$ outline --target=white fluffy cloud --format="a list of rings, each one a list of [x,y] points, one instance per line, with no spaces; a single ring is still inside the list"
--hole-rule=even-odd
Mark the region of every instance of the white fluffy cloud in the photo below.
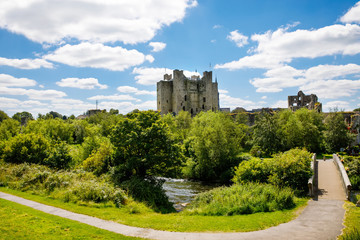
[[[300,87],[303,91],[307,93],[312,93],[316,94],[319,98],[328,99],[337,99],[343,97],[348,97],[352,96],[357,93],[360,88],[360,80],[349,80],[343,79],[345,80],[323,80],[311,82]]]
[[[164,68],[146,68],[140,67],[142,68],[134,68],[133,72],[131,73],[136,74],[135,79],[138,84],[145,85],[153,85],[157,83],[158,81],[163,80],[163,77],[165,73],[169,74],[173,74],[173,70]],[[201,75],[197,72],[193,72],[185,70],[183,72],[185,76],[190,77],[194,75],[199,76]]]
[[[21,69],[38,69],[43,67],[44,68],[53,68],[53,64],[43,59],[12,59],[4,58],[0,57],[0,65],[13,67]]]
[[[151,42],[150,41],[149,46],[153,48],[152,51],[153,52],[157,52],[161,51],[166,47],[166,43],[160,42]]]
[[[43,43],[54,43],[59,42],[64,39],[69,39],[74,38],[82,41],[103,42],[114,42],[119,41],[132,44],[148,41],[154,37],[155,33],[163,27],[182,20],[188,9],[197,6],[196,0],[151,0],[147,1],[139,0],[126,1],[110,0],[106,1],[98,0],[57,0],[53,1],[43,0],[12,0],[10,1],[0,1],[0,27],[15,33],[22,34],[33,41]]]
[[[236,61],[229,62],[224,64],[217,64],[214,68],[223,68],[231,70],[246,68],[258,68],[269,69],[280,66],[286,63],[290,63],[295,58],[309,58],[311,59],[324,56],[329,56],[338,54],[347,55],[354,55],[360,53],[360,26],[355,24],[350,24],[342,25],[338,24],[312,30],[305,30],[299,29],[295,31],[289,32],[288,27],[279,29],[273,32],[269,31],[263,34],[255,34],[250,38],[258,43],[257,47],[253,50],[254,54],[252,55],[243,57]]]
[[[49,100],[57,98],[61,98],[67,96],[65,92],[54,90],[39,90],[31,89],[17,88],[1,87],[0,85],[0,94],[3,95],[13,95],[18,96],[25,95],[29,97],[30,99],[43,100]]]
[[[121,47],[111,47],[98,43],[93,44],[91,43],[81,43],[77,45],[66,45],[61,47],[54,52],[50,54],[44,56],[45,59],[77,67],[82,67],[101,68],[110,70],[115,71],[122,71],[130,67],[138,65],[142,63],[147,60],[151,62],[155,59],[150,55],[145,56],[144,54],[136,50],[128,50]]]
[[[330,101],[332,102],[328,102],[323,105],[323,110],[328,111],[335,110],[333,109],[343,110],[347,111],[352,110],[349,104],[349,102],[345,101]]]
[[[156,92],[154,91],[140,90],[134,87],[128,86],[120,86],[117,88],[117,92],[118,91],[122,93],[132,93],[136,95],[151,95],[155,96],[156,94]]]
[[[344,97],[354,96],[360,88],[360,82],[358,74],[360,74],[360,65],[354,64],[348,64],[346,65],[320,65],[312,67],[306,70],[299,70],[289,66],[285,66],[269,70],[264,74],[265,78],[255,78],[249,81],[253,86],[257,88],[256,92],[280,92],[285,88],[294,87],[298,87],[308,93],[313,93],[318,95],[318,97],[325,98],[330,98],[334,99]],[[340,77],[344,79],[337,79]]]
[[[231,34],[227,36],[227,40],[228,39],[234,42],[235,42],[238,47],[241,47],[247,44],[248,44],[248,37],[238,32],[238,30],[235,30],[229,33]]]
[[[261,107],[260,106],[260,105],[252,101],[239,98],[232,97],[226,94],[220,93],[219,95],[219,99],[221,107],[231,107],[229,108],[234,109],[237,107],[242,107],[248,110],[249,110]]]
[[[353,22],[360,23],[360,2],[359,2],[349,10],[345,15],[340,18],[340,21],[346,23],[351,23]]]
[[[116,94],[112,95],[98,95],[87,98],[89,100],[104,100],[121,101],[140,101],[140,100],[129,95],[121,95]]]
[[[96,87],[100,89],[105,89],[109,87],[106,85],[100,84],[96,78],[81,78],[83,79],[77,78],[64,78],[66,79],[61,79],[61,81],[56,82],[57,85],[63,87],[67,87],[83,89],[95,89]]]
[[[17,78],[10,75],[4,74],[0,74],[0,87],[21,87],[34,86],[36,85],[36,81],[31,79],[25,78]]]

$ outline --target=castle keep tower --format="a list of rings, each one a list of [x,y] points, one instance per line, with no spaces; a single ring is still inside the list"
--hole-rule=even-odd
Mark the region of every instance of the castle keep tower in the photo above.
[[[157,82],[157,110],[161,112],[161,114],[173,113],[177,114],[181,111],[188,111],[193,116],[202,111],[206,111],[210,110],[215,111],[219,110],[218,82],[212,83],[212,72],[205,71],[202,78],[195,76],[188,78],[184,75],[182,70],[174,70],[173,74],[164,74],[164,80]]]

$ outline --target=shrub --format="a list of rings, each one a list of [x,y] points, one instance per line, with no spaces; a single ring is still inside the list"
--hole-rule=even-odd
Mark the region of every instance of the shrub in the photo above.
[[[251,158],[250,160],[244,161],[240,163],[238,167],[235,167],[235,175],[232,181],[236,183],[257,182],[259,182],[266,183],[270,174],[270,169],[268,166],[268,160],[264,160],[257,158]]]
[[[235,175],[232,181],[236,183],[255,182],[269,183],[281,187],[290,187],[295,190],[302,192],[307,191],[307,180],[311,177],[312,173],[310,164],[311,160],[311,154],[305,150],[293,149],[277,155],[272,159],[268,159],[262,160],[257,158],[253,158],[248,161],[244,161],[236,168]]]
[[[176,211],[171,203],[170,203],[166,194],[162,187],[164,181],[153,178],[143,179],[139,177],[133,177],[129,180],[125,181],[120,186],[127,191],[129,195],[133,197],[135,200],[139,201],[144,202],[156,211],[164,213],[172,212]]]
[[[6,145],[2,153],[2,157],[5,162],[12,163],[23,163],[25,162],[30,163],[34,163],[43,164],[45,159],[49,157],[49,153],[50,143],[46,138],[41,135],[30,133],[28,134],[21,134],[14,137],[7,141],[6,140]]]
[[[22,191],[31,191],[36,194],[42,194],[49,195],[54,198],[61,199],[66,202],[84,203],[107,203],[109,202],[114,204],[118,207],[126,204],[128,200],[126,193],[122,189],[114,187],[111,183],[106,181],[106,179],[97,177],[90,173],[82,171],[55,171],[43,165],[30,164],[24,163],[25,164],[13,165],[5,164],[0,166],[0,185],[3,186]]]
[[[91,171],[96,175],[100,175],[107,172],[109,169],[109,164],[110,164],[113,153],[113,149],[112,145],[109,141],[105,141],[100,144],[100,146],[98,150],[93,152],[83,163],[84,170]]]
[[[311,154],[305,150],[297,149],[293,149],[283,153],[281,153],[275,156],[273,160],[271,161],[269,166],[271,170],[269,178],[269,183],[282,187],[290,187],[295,190],[298,190],[302,192],[306,192],[307,188],[308,179],[312,176],[311,164]]]
[[[70,152],[69,145],[64,142],[60,142],[55,144],[53,148],[51,148],[50,153],[48,158],[44,159],[43,164],[44,164],[50,167],[58,169],[65,169],[69,167],[72,161],[72,156],[71,158]]]
[[[348,168],[349,169],[347,173],[349,177],[349,179],[352,185],[352,189],[356,190],[360,190],[360,157],[350,156],[346,156],[348,157],[344,157],[344,166],[345,164]]]
[[[269,212],[291,208],[295,206],[294,194],[290,188],[286,188],[282,189],[273,185],[256,183],[250,183],[243,184],[235,184],[230,187],[222,187],[211,190],[207,192],[201,193],[194,199],[189,208],[185,210],[185,214],[213,215],[218,216],[249,214],[260,212]]]

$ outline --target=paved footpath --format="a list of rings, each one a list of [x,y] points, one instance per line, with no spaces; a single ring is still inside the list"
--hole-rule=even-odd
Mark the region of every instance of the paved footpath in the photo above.
[[[44,212],[80,222],[96,227],[124,235],[151,239],[166,240],[198,240],[202,239],[211,240],[266,240],[280,240],[284,239],[303,240],[334,240],[340,234],[343,227],[342,223],[345,211],[342,207],[345,199],[345,194],[342,195],[341,189],[341,185],[335,185],[340,183],[339,175],[331,159],[326,161],[319,161],[319,186],[320,192],[318,200],[310,200],[307,206],[301,214],[295,219],[287,223],[280,224],[280,225],[263,230],[251,232],[219,233],[198,233],[176,232],[171,232],[140,228],[125,225],[81,214],[74,213],[69,211],[28,200],[12,195],[0,192],[0,198],[15,202]]]

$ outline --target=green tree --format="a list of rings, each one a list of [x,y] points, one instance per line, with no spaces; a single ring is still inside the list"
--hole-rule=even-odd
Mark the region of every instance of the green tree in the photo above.
[[[0,140],[7,140],[17,135],[20,131],[20,125],[18,121],[8,118],[10,119],[6,119],[0,123]]]
[[[50,142],[43,136],[38,134],[30,133],[28,134],[20,134],[6,141],[5,147],[2,153],[2,158],[5,162],[14,163],[25,163],[23,162],[32,163],[43,164],[45,160],[49,157]]]
[[[174,176],[179,170],[181,163],[180,149],[171,138],[167,127],[161,119],[159,113],[152,111],[140,111],[131,113],[124,119],[117,123],[111,135],[111,141],[115,150],[113,164],[116,167],[117,177],[120,181],[130,179],[133,175],[143,179],[149,176]]]
[[[18,112],[13,115],[12,118],[20,122],[21,123],[22,123],[22,119],[26,122],[30,120],[34,120],[34,119],[31,113],[24,111],[22,112]]]
[[[48,115],[52,117],[49,119],[37,119],[39,120],[29,122],[23,131],[26,133],[36,133],[41,134],[45,136],[54,141],[61,140],[61,141],[65,141],[68,143],[72,143],[74,142],[73,137],[74,130],[74,126],[67,122],[66,122],[59,118],[54,119],[53,120],[52,115]]]
[[[275,117],[267,113],[262,113],[257,120],[253,128],[253,146],[259,146],[262,152],[266,154],[270,154],[278,152],[282,149],[280,127]]]
[[[9,117],[4,111],[0,110],[0,123],[4,120],[9,118]]]
[[[325,125],[326,129],[324,133],[324,138],[326,150],[329,152],[333,152],[340,151],[340,148],[349,146],[352,140],[352,136],[351,135],[348,131],[346,127],[346,124],[343,117],[341,113],[334,111],[336,112],[330,112],[326,118],[325,119]]]
[[[187,177],[204,180],[219,180],[223,182],[231,180],[233,167],[239,164],[239,160],[238,155],[242,149],[241,142],[245,137],[246,133],[241,130],[233,121],[229,116],[219,112],[213,112],[202,112],[195,117],[194,117],[188,139],[185,141],[186,154],[188,158],[185,173]]]
[[[48,119],[53,118],[53,119],[57,118],[62,119],[62,115],[60,113],[52,111],[50,111],[50,112],[46,114],[45,119]]]
[[[299,148],[305,148],[310,151],[314,152],[318,152],[322,150],[323,134],[324,127],[323,122],[323,118],[322,114],[315,111],[302,108],[294,112],[287,110],[282,111],[275,116],[278,123],[277,124],[279,127],[279,135],[281,139],[282,149],[287,150],[298,147]]]

